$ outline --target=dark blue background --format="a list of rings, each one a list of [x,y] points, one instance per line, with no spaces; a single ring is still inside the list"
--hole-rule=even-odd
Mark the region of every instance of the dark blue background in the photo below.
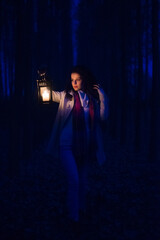
[[[81,239],[89,238],[98,239],[152,239],[159,239],[159,203],[160,127],[160,26],[160,0],[98,0],[65,0],[24,0],[18,1],[0,0],[0,103],[1,111],[0,124],[1,200],[2,239],[10,239],[13,234],[19,239],[53,239],[51,238],[63,239],[67,229],[63,200],[65,193],[62,171],[59,164],[44,154],[44,148],[50,133],[57,109],[57,104],[43,105],[38,105],[36,87],[37,69],[42,66],[46,66],[48,75],[51,80],[55,90],[63,90],[72,66],[78,64],[86,65],[93,73],[108,95],[110,114],[106,125],[105,142],[107,158],[107,162],[103,168],[99,167],[94,163],[90,171],[90,181],[88,193],[88,204],[92,221],[92,229],[86,228]],[[59,216],[59,222],[55,219]],[[93,204],[89,203],[91,198]],[[91,222],[86,219],[86,223]]]

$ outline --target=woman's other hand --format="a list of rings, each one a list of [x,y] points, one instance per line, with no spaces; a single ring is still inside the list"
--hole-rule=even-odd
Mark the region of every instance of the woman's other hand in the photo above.
[[[93,87],[93,89],[97,90],[99,94],[100,95],[104,95],[105,94],[103,89],[102,89],[100,84],[94,84]]]
[[[99,94],[100,106],[100,114],[101,120],[106,120],[108,118],[109,110],[108,98],[104,91],[101,87],[100,84],[95,84],[94,86],[93,84],[93,89],[97,90],[98,94]]]
[[[93,86],[93,90],[94,89],[98,91],[100,88],[100,84],[94,84]]]

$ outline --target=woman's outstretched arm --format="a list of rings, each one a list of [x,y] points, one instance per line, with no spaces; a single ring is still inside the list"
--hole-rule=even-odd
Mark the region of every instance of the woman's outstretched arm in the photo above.
[[[59,92],[60,91],[53,91],[52,89],[52,101],[59,103],[62,95],[63,91]]]

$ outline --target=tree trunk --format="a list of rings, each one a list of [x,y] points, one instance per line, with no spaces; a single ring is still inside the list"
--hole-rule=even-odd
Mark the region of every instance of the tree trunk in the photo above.
[[[137,80],[136,97],[136,101],[135,118],[135,149],[136,151],[140,150],[141,138],[141,128],[140,130],[141,123],[140,125],[141,120],[142,100],[142,88],[143,70],[142,53],[142,36],[143,32],[142,25],[142,20],[141,5],[141,1],[139,1],[137,5],[137,17],[138,35],[138,76]]]
[[[159,162],[160,158],[160,130],[160,67],[159,69],[160,63],[160,57],[159,36],[159,25],[158,27],[159,19],[159,14],[158,16],[159,10],[159,2],[158,0],[154,0],[153,2],[152,0],[152,47],[153,53],[152,51],[153,57],[153,82],[152,86],[151,113],[151,125],[150,140],[150,144],[149,161],[152,162]]]
[[[31,136],[30,113],[31,89],[31,58],[30,60],[31,54],[31,43],[30,39],[31,35],[30,29],[31,29],[30,11],[31,11],[30,1],[24,2],[26,1],[19,1],[16,6],[16,15],[17,19],[16,23],[15,42],[16,40],[15,63],[15,94],[12,100],[10,115],[10,133],[9,156],[9,172],[11,175],[18,174],[20,165],[20,160],[25,156],[29,155],[31,151]]]

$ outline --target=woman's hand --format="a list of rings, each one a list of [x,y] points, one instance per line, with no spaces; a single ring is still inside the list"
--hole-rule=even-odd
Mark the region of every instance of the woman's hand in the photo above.
[[[94,86],[93,84],[93,89],[97,90],[97,91],[99,95],[100,96],[100,95],[104,95],[104,93],[103,89],[102,89],[100,84],[95,84]],[[101,98],[102,97],[100,97],[100,98]]]
[[[108,109],[108,100],[107,96],[104,91],[103,88],[101,88],[100,84],[95,84],[94,86],[93,84],[93,89],[97,90],[98,94],[99,94],[100,106],[100,114],[101,120],[106,120],[108,117],[108,112],[109,114]]]
[[[95,84],[94,86],[93,84],[93,89],[94,89],[98,91],[100,88],[100,84]]]

